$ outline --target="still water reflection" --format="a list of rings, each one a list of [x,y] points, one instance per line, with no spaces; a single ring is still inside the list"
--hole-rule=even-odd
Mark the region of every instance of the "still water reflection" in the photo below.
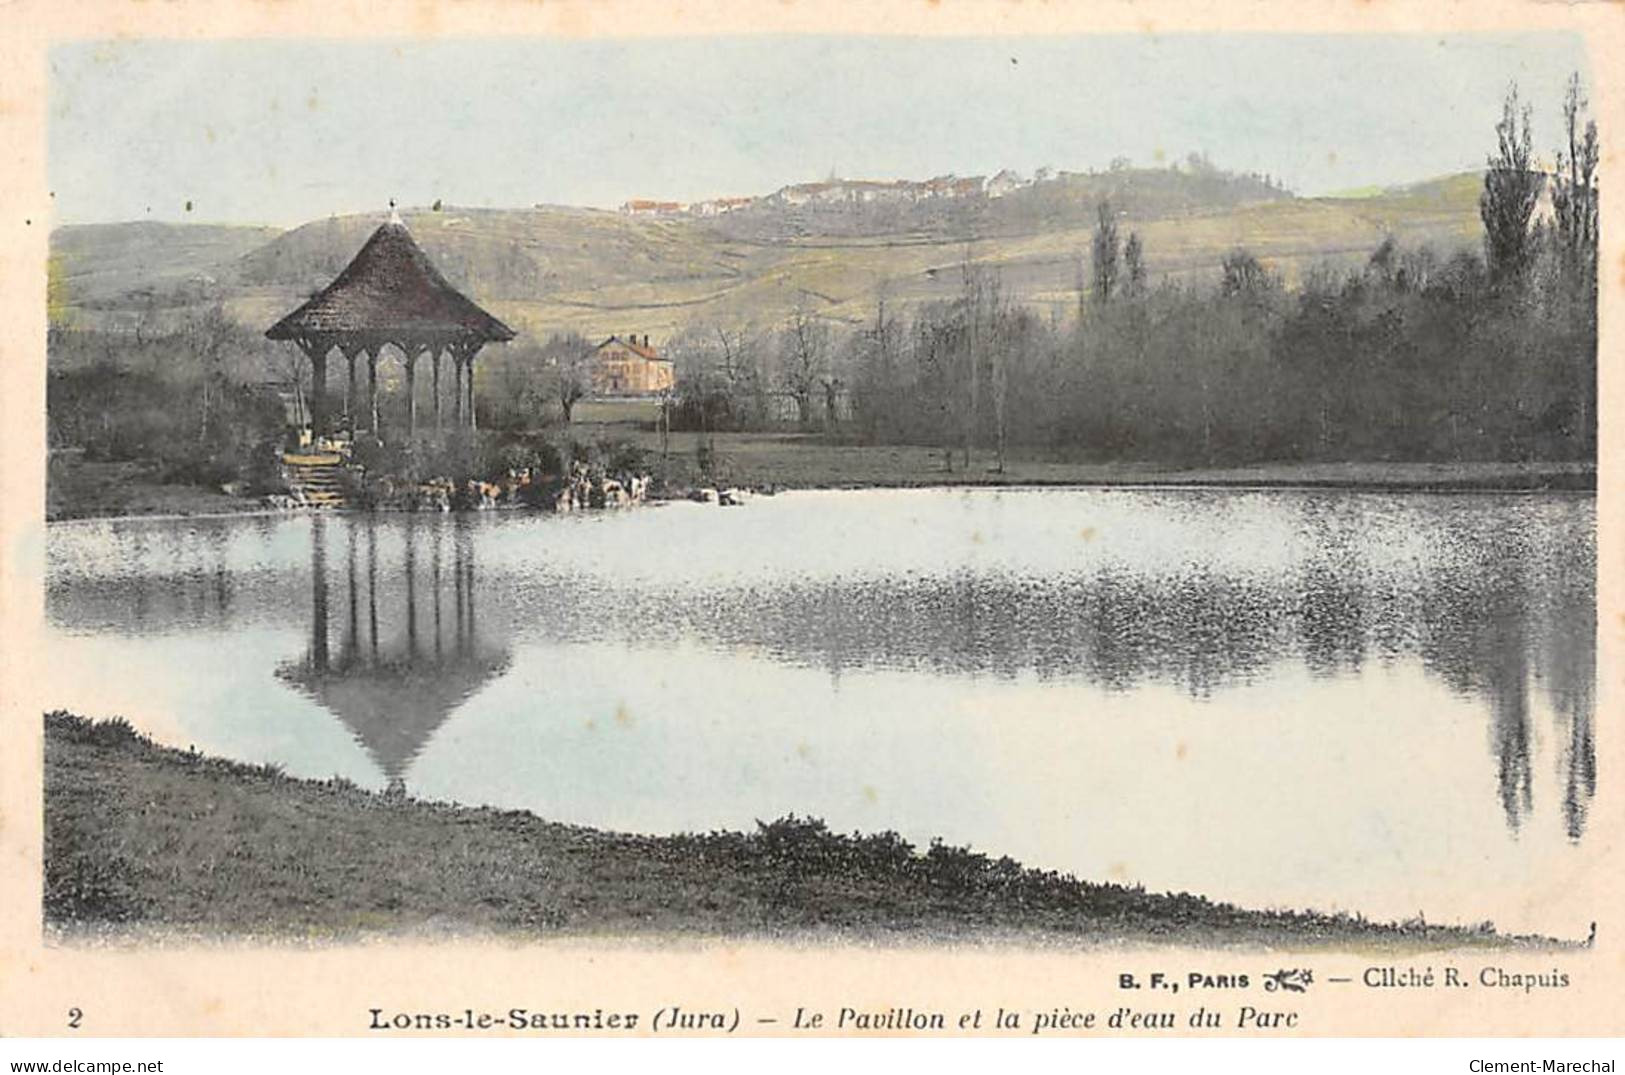
[[[1578,496],[1445,496],[1182,490],[934,491],[787,494],[732,512],[688,504],[593,517],[356,517],[82,523],[52,528],[47,587],[60,705],[97,716],[122,713],[166,742],[437,798],[529,808],[560,820],[648,831],[737,827],[790,811],[823,815],[837,828],[895,828],[911,838],[969,842],[1040,865],[1264,905],[1313,906],[1580,933],[1585,910],[1564,904],[1565,878],[1585,868],[1587,814],[1596,793],[1593,498]],[[134,680],[95,674],[106,667],[140,669]]]
[[[434,526],[425,537],[413,518],[406,521],[401,561],[384,566],[396,585],[386,585],[382,613],[387,633],[380,642],[378,527],[349,525],[345,531],[344,592],[330,600],[326,520],[316,517],[311,524],[311,633],[308,647],[300,659],[279,664],[276,675],[336,716],[368,753],[393,790],[404,791],[406,770],[455,709],[487,682],[507,669],[509,649],[481,633],[477,626],[473,542],[467,529],[448,534],[446,526]],[[337,654],[332,647],[334,604],[342,615]],[[427,564],[419,547],[427,544]]]

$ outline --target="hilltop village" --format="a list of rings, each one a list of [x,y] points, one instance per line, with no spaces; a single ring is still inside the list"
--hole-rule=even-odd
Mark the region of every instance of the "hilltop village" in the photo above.
[[[1040,168],[1030,179],[1009,168],[990,176],[961,177],[949,174],[925,180],[880,180],[831,178],[821,181],[789,185],[763,197],[726,197],[706,199],[689,203],[636,198],[623,202],[620,211],[631,216],[690,215],[709,218],[761,204],[771,206],[897,204],[915,203],[934,199],[999,198],[1023,188],[1056,179],[1053,168]]]

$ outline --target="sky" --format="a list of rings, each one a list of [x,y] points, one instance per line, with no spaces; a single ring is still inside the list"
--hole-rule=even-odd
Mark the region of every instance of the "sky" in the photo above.
[[[1513,35],[1123,35],[983,38],[758,36],[612,39],[121,41],[65,43],[52,51],[48,165],[58,223],[152,220],[290,225],[330,215],[418,205],[521,207],[544,203],[611,208],[632,197],[680,200],[770,192],[784,185],[828,177],[893,178],[1104,168],[1116,157],[1147,167],[1202,151],[1224,169],[1269,173],[1303,195],[1405,183],[1483,165],[1509,82],[1533,105],[1536,150],[1549,156],[1557,143],[1563,87],[1571,71],[1589,72],[1578,36],[1545,33]]]

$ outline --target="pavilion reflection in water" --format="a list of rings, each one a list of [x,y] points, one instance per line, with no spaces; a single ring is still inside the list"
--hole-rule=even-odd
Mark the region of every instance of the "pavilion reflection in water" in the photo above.
[[[328,521],[317,514],[311,522],[311,624],[307,652],[278,666],[276,676],[335,715],[372,758],[394,792],[404,792],[406,772],[454,711],[509,668],[511,653],[499,634],[477,620],[475,560],[471,535],[461,521],[440,516],[424,521],[409,516],[404,526],[387,529],[404,543],[380,558],[380,527],[370,517],[344,519],[343,563],[336,571],[329,563]],[[337,588],[330,575],[343,572]]]

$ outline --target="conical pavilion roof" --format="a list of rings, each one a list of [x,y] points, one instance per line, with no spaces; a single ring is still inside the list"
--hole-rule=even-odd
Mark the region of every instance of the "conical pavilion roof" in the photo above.
[[[364,342],[506,341],[515,337],[511,329],[461,293],[442,276],[397,217],[377,229],[344,270],[328,286],[265,332],[270,339],[351,338]]]
[[[279,667],[274,674],[338,717],[390,782],[402,781],[411,764],[453,712],[509,668],[509,654],[504,650],[481,647],[441,660],[373,664],[359,661],[347,666],[318,671],[306,661],[289,662]]]

